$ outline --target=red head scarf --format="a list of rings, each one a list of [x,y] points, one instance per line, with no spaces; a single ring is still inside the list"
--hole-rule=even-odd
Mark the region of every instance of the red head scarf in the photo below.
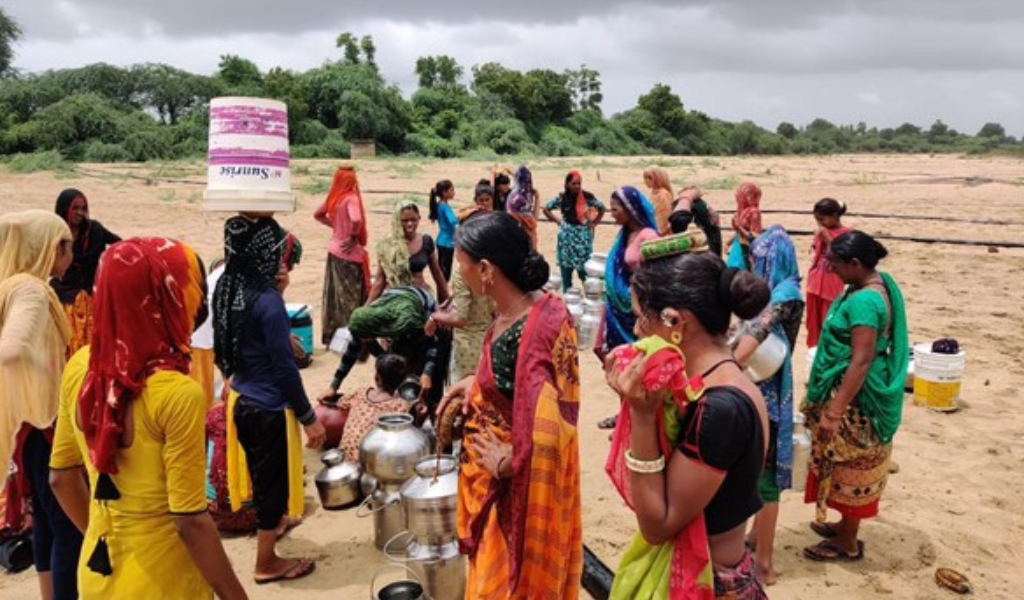
[[[202,271],[195,253],[180,242],[162,238],[135,238],[112,245],[102,256],[95,285],[94,308],[94,331],[88,370],[79,397],[80,420],[93,463],[101,474],[117,473],[115,457],[123,430],[127,404],[142,392],[148,377],[158,371],[169,370],[187,374],[190,367],[190,345],[196,317],[204,299]]]
[[[357,202],[361,218],[361,226],[358,232],[360,245],[365,246],[368,242],[368,235],[367,222],[355,171],[350,167],[342,166],[336,171],[332,185],[326,200],[327,218],[333,223],[338,210],[351,200]]]
[[[747,182],[741,185],[737,190],[735,195],[737,207],[736,218],[738,223],[743,229],[755,234],[760,234],[763,229],[761,221],[760,204],[762,193],[759,187],[753,183]]]

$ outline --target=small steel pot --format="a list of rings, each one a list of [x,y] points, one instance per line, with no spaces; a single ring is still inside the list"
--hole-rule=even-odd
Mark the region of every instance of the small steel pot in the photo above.
[[[343,461],[343,453],[338,449],[333,449],[321,454],[321,460],[325,466],[323,470],[315,476],[316,487],[322,504],[325,509],[335,510],[350,507],[362,501],[363,495],[360,483],[361,470],[357,464]]]
[[[601,253],[593,253],[590,259],[585,263],[584,268],[585,272],[589,278],[596,278],[603,279],[605,275],[605,270],[607,258],[607,254]]]

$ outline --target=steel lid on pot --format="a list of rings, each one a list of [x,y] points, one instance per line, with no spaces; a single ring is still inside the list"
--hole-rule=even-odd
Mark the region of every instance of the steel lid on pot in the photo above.
[[[402,488],[402,499],[425,500],[454,498],[457,494],[458,474],[458,462],[454,457],[448,456],[423,458],[415,464],[416,477],[409,480]]]

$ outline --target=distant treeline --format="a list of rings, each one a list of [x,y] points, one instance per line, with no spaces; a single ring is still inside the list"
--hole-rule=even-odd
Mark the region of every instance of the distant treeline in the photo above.
[[[125,68],[103,64],[23,75],[9,68],[0,81],[0,156],[55,151],[72,161],[116,162],[199,157],[206,152],[209,98],[228,95],[276,98],[288,104],[293,158],[347,158],[350,140],[374,139],[380,152],[446,158],[485,158],[509,154],[547,156],[667,154],[672,155],[753,155],[858,153],[1024,152],[1024,146],[997,123],[988,123],[973,135],[955,131],[939,120],[926,128],[910,124],[881,129],[865,125],[839,126],[820,118],[802,127],[784,121],[772,132],[748,121],[733,124],[684,107],[682,100],[666,85],[658,84],[638,99],[637,106],[608,118],[602,114],[600,73],[587,67],[561,72],[542,69],[520,72],[492,62],[472,67],[469,76],[451,56],[425,56],[414,64],[420,87],[408,100],[382,77],[375,61],[376,48],[370,36],[360,38],[346,33],[338,37],[339,58],[302,73],[277,67],[264,72],[246,58],[225,54],[213,76],[196,75],[164,64],[143,64]]]

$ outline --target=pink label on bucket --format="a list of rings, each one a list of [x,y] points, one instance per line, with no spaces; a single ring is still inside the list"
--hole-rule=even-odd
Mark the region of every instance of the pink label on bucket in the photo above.
[[[238,164],[243,165],[252,165],[269,166],[285,168],[289,167],[289,154],[287,150],[266,151],[249,148],[210,148],[208,156],[208,164],[213,165]]]
[[[288,133],[287,113],[281,110],[248,106],[237,106],[232,106],[211,108],[210,115],[210,135],[248,135],[283,138],[287,139]]]

